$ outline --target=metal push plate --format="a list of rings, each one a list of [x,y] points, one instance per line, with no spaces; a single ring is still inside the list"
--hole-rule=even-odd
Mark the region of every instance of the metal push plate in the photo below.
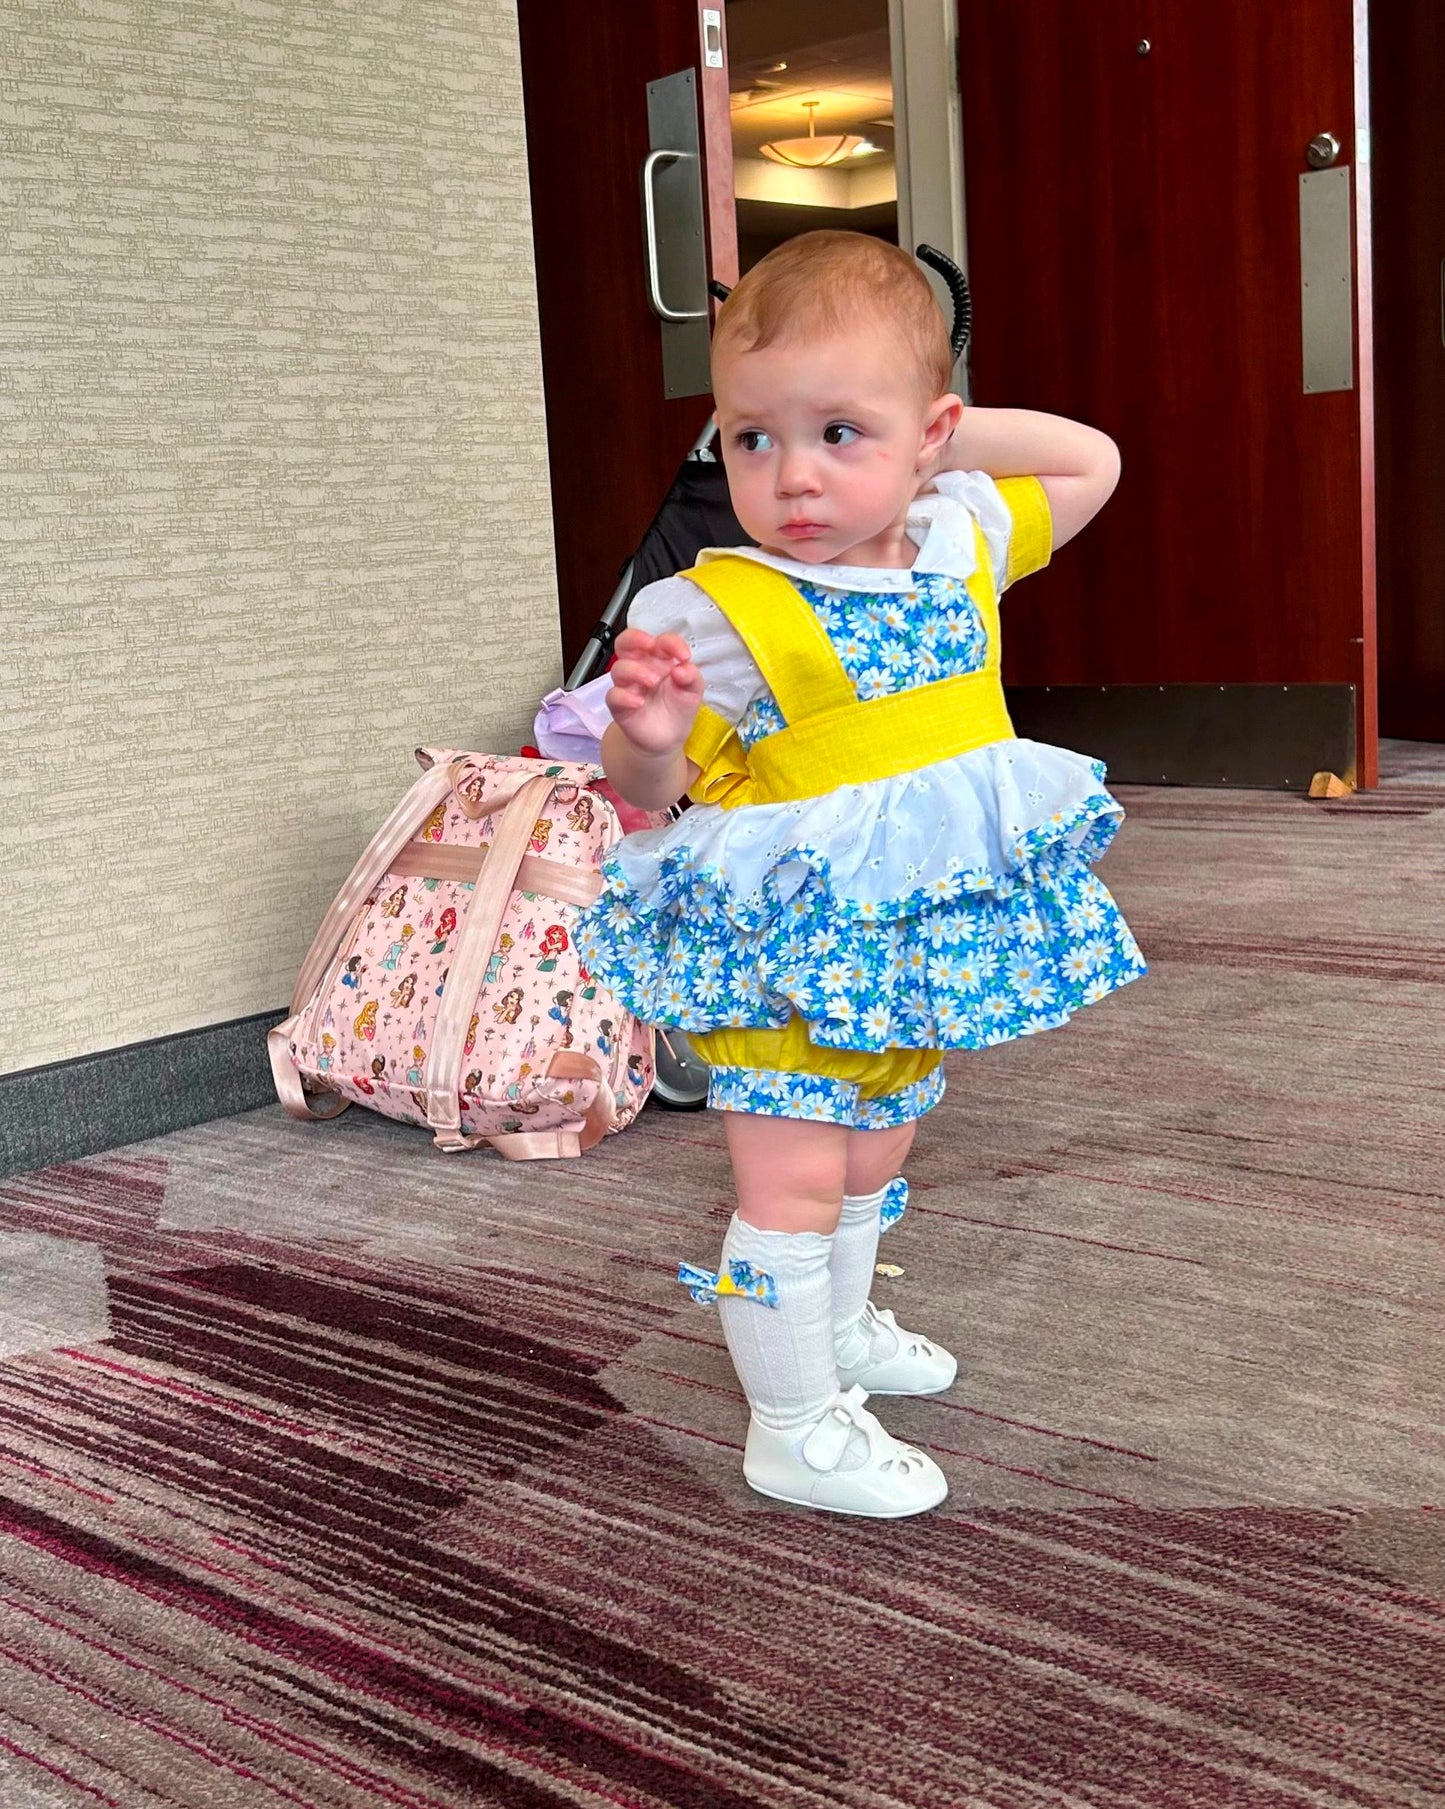
[[[1311,394],[1352,389],[1354,381],[1354,340],[1351,229],[1351,173],[1348,165],[1302,174],[1299,179],[1301,291],[1304,393]]]
[[[710,329],[696,72],[689,68],[647,84],[650,149],[680,153],[675,159],[658,162],[642,180],[651,182],[658,295],[669,310],[697,316],[683,321],[660,319],[665,397],[674,398],[708,393],[710,386]]]

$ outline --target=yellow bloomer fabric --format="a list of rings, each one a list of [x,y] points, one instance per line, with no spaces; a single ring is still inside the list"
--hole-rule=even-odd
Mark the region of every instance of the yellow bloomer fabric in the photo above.
[[[807,1021],[795,1015],[784,1028],[727,1028],[689,1033],[689,1042],[710,1066],[745,1069],[773,1073],[814,1075],[856,1086],[863,1099],[874,1099],[898,1093],[931,1075],[939,1066],[943,1057],[938,1049],[901,1049],[876,1052],[851,1051],[817,1046],[809,1040]]]

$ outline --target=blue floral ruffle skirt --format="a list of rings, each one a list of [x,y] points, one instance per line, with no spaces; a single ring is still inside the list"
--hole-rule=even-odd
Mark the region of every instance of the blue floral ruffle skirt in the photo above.
[[[835,896],[827,854],[797,846],[747,901],[736,898],[723,871],[699,865],[686,841],[687,815],[674,828],[675,841],[660,855],[656,883],[647,899],[625,877],[615,850],[604,868],[605,893],[577,924],[577,945],[590,971],[643,1021],[693,1032],[722,1026],[782,1028],[795,1013],[808,1021],[810,1041],[822,1047],[870,1051],[894,1048],[979,1049],[1060,1026],[1081,1006],[1097,1001],[1146,972],[1143,957],[1111,894],[1092,868],[1116,833],[1119,807],[1105,799],[1109,812],[1056,818],[1036,828],[1015,848],[1008,873],[959,867],[896,901],[865,903]]]

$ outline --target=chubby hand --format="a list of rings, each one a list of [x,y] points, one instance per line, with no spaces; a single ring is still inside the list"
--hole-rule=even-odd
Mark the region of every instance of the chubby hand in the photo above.
[[[608,706],[615,723],[630,743],[643,752],[665,754],[683,748],[704,697],[703,675],[692,662],[691,649],[682,637],[673,633],[654,637],[642,630],[629,628],[618,637]]]

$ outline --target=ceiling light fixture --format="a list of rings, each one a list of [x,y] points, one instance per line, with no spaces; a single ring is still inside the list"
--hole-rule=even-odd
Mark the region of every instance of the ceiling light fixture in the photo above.
[[[802,104],[808,116],[808,136],[779,140],[760,145],[761,156],[773,162],[797,168],[814,169],[834,164],[854,154],[866,141],[859,135],[841,134],[817,138],[814,113],[821,103],[813,99]]]

